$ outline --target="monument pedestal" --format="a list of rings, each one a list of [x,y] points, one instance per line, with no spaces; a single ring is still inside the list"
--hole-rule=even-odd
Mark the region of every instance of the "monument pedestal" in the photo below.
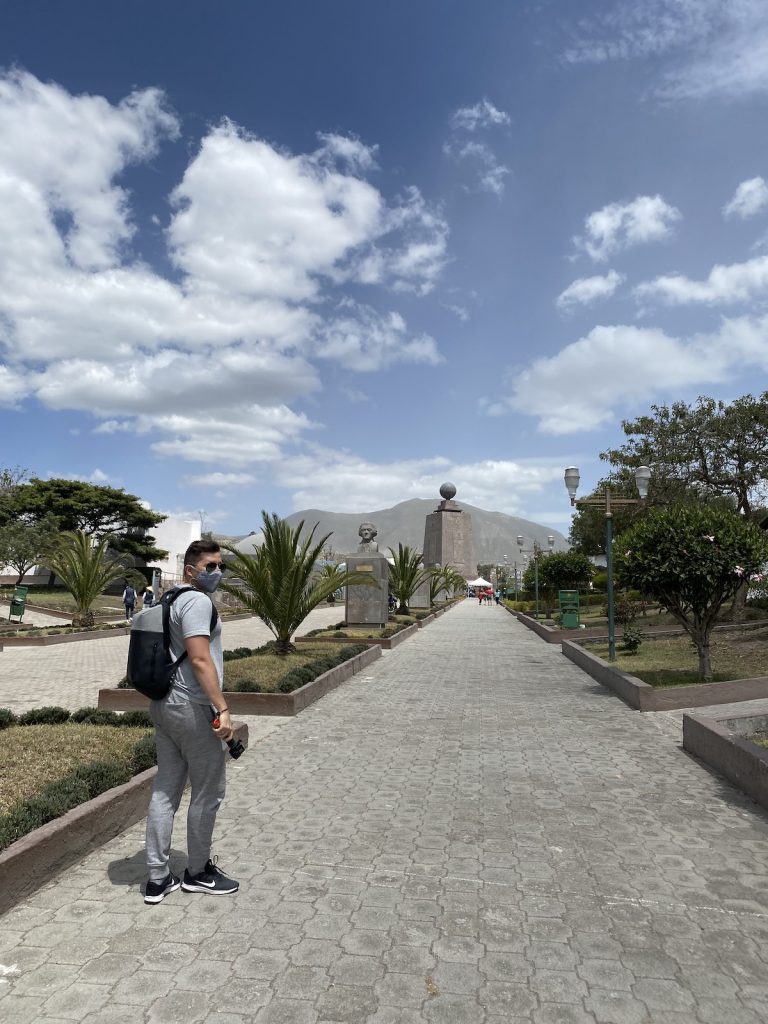
[[[474,551],[471,516],[460,508],[453,500],[456,490],[452,484],[444,484],[441,488],[440,492],[443,499],[436,510],[426,516],[423,555],[424,565],[430,568],[437,565],[454,567],[458,573],[468,579],[476,578],[477,568]]]
[[[385,556],[377,552],[346,555],[345,562],[348,571],[369,574],[377,585],[373,586],[354,585],[346,587],[345,621],[349,627],[362,626],[385,628],[388,622],[389,609],[388,605],[389,587],[389,564]]]

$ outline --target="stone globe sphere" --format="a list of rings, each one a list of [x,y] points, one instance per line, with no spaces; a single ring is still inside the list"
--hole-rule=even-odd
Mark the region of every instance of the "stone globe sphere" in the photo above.
[[[455,497],[457,490],[454,484],[450,482],[446,482],[441,485],[439,492],[443,499],[447,500],[451,500]]]

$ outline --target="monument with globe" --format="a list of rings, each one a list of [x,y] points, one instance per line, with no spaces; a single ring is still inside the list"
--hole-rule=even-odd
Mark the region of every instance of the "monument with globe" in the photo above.
[[[435,511],[425,516],[425,528],[423,550],[424,565],[428,568],[436,566],[452,566],[467,579],[473,579],[477,574],[477,566],[475,557],[471,516],[455,503],[456,488],[453,483],[447,482],[440,487],[441,501]]]

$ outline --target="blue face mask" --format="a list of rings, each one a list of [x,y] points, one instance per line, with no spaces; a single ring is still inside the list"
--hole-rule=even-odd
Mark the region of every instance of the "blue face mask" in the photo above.
[[[222,574],[221,570],[217,569],[211,572],[203,571],[196,575],[195,580],[199,588],[206,593],[210,594],[216,591],[222,578]]]

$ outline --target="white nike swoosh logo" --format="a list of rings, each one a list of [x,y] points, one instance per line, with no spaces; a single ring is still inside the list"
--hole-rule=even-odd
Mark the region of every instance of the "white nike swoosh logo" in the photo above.
[[[209,883],[199,879],[192,883],[194,884],[201,885],[211,888],[215,888],[215,881]]]

